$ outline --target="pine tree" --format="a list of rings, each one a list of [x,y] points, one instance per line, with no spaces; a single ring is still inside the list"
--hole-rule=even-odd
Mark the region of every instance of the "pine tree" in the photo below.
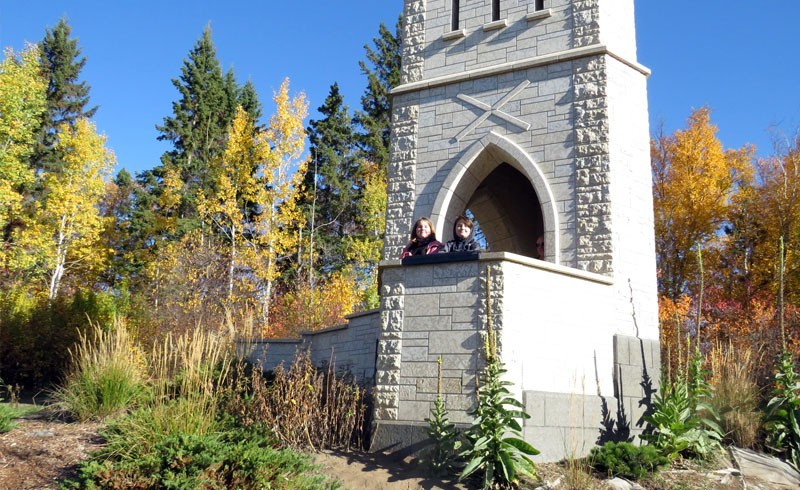
[[[181,76],[171,81],[182,97],[173,104],[173,115],[164,119],[164,124],[157,126],[159,140],[171,142],[175,147],[162,156],[162,167],[176,169],[183,184],[179,215],[183,220],[183,227],[190,229],[197,224],[196,196],[199,190],[203,189],[208,193],[210,180],[209,167],[224,151],[226,134],[234,115],[238,90],[232,73],[223,74],[212,39],[210,27],[206,27],[201,37],[191,51],[181,70]]]
[[[388,166],[391,113],[390,90],[400,84],[402,15],[397,22],[394,35],[382,22],[379,28],[379,36],[373,39],[375,48],[365,45],[367,60],[372,68],[363,60],[359,62],[362,72],[368,77],[368,85],[361,99],[362,111],[358,111],[355,118],[362,130],[359,143],[365,158],[375,163],[385,172]]]
[[[58,129],[64,122],[71,128],[79,118],[91,118],[97,112],[97,106],[88,108],[90,86],[84,81],[79,80],[80,74],[86,63],[86,58],[81,56],[81,52],[76,39],[71,38],[71,28],[63,17],[53,29],[46,30],[45,37],[40,43],[41,69],[48,82],[46,98],[47,109],[42,118],[36,146],[31,160],[32,166],[37,172],[46,171],[58,171],[63,164],[63,155],[59,155],[55,147],[58,136]]]
[[[311,120],[307,129],[310,146],[310,161],[304,179],[305,197],[303,206],[309,228],[309,248],[301,262],[308,264],[308,274],[305,278],[309,283],[313,283],[313,270],[317,268],[327,275],[342,268],[346,265],[343,253],[343,237],[352,232],[357,225],[357,195],[361,186],[358,180],[358,163],[355,157],[355,139],[352,120],[339,89],[338,84],[334,83],[322,106],[317,109],[324,118],[317,120]]]

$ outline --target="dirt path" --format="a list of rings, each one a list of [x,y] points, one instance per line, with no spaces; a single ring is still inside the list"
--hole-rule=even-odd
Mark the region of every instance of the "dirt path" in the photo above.
[[[35,414],[18,420],[18,427],[7,433],[0,435],[0,490],[11,490],[58,488],[57,481],[71,474],[78,462],[86,458],[89,452],[99,447],[102,441],[98,435],[99,423],[70,424],[48,420],[42,414]]]

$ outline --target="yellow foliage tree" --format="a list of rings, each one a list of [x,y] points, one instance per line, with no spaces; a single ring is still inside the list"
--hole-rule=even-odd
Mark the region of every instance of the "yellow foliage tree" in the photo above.
[[[781,155],[758,161],[757,168],[759,186],[758,191],[752,194],[748,208],[754,218],[758,220],[759,235],[753,238],[753,273],[756,277],[754,281],[759,288],[777,285],[776,275],[780,254],[779,242],[782,237],[784,245],[784,252],[787,301],[795,303],[800,299],[800,229],[800,137],[797,137]],[[777,293],[777,287],[768,287],[771,293]]]
[[[39,49],[35,46],[29,46],[18,56],[10,49],[6,49],[0,67],[0,264],[10,269],[18,269],[23,265],[18,262],[24,258],[13,253],[16,249],[13,239],[17,232],[15,223],[21,223],[21,208],[24,188],[32,183],[35,177],[26,160],[32,150],[39,117],[46,108],[46,95],[47,81],[40,75],[39,60]]]
[[[710,123],[710,109],[704,108],[693,112],[689,118],[687,128],[667,137],[663,136],[651,142],[651,160],[654,183],[654,203],[657,257],[659,266],[659,285],[661,294],[676,299],[683,293],[696,274],[696,259],[693,251],[714,241],[721,227],[729,218],[731,200],[739,183],[750,179],[753,148],[747,147],[737,150],[724,150],[716,135],[717,128]]]
[[[78,119],[73,127],[64,123],[59,129],[59,138],[55,148],[63,155],[63,167],[56,173],[45,173],[42,177],[45,198],[36,208],[21,241],[29,252],[37,257],[37,262],[47,279],[48,296],[51,300],[56,297],[66,272],[75,270],[94,271],[109,258],[110,251],[102,247],[100,237],[105,223],[98,206],[105,192],[107,179],[115,163],[113,152],[105,148],[106,138],[96,132],[95,126],[86,119]]]
[[[381,258],[387,201],[387,188],[386,175],[376,163],[366,161],[361,163],[361,171],[364,184],[359,201],[356,204],[362,227],[359,234],[345,237],[345,256],[353,265],[356,271],[366,278],[363,285],[365,296],[363,303],[366,308],[377,308],[379,299],[377,289],[377,265]]]
[[[346,321],[345,317],[354,311],[362,291],[358,284],[358,278],[353,268],[348,268],[333,274],[323,283],[310,286],[304,283],[299,283],[294,290],[286,292],[277,299],[272,322],[262,333],[269,337],[296,337],[304,330],[313,331],[342,324]]]
[[[273,97],[276,109],[263,136],[269,148],[265,159],[257,173],[262,182],[256,202],[261,207],[253,226],[253,234],[258,237],[258,249],[254,248],[256,263],[253,272],[260,282],[259,291],[261,318],[264,325],[269,325],[269,308],[275,281],[279,277],[278,261],[283,257],[294,254],[300,243],[300,231],[305,225],[305,217],[297,205],[301,190],[300,185],[307,163],[298,161],[304,149],[305,135],[303,120],[307,114],[307,101],[303,93],[291,98],[289,94],[289,80],[285,79]]]
[[[307,104],[304,94],[290,98],[288,78],[274,95],[276,110],[265,130],[257,130],[254,122],[243,109],[239,108],[229,133],[227,146],[222,158],[215,167],[213,179],[214,196],[200,195],[198,207],[202,217],[224,236],[227,260],[227,297],[229,302],[251,298],[261,313],[261,320],[264,325],[269,325],[269,308],[275,281],[280,273],[278,263],[283,257],[294,254],[300,242],[300,231],[305,224],[303,215],[297,207],[300,190],[299,185],[305,170],[305,162],[298,161],[303,151],[305,135],[303,120],[307,113]]]

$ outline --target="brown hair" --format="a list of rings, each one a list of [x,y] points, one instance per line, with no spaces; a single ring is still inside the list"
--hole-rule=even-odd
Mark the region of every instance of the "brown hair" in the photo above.
[[[474,229],[474,224],[472,220],[468,217],[465,215],[459,215],[454,222],[454,231],[456,226],[457,226],[459,222],[464,222],[470,229]]]
[[[429,218],[425,217],[420,217],[414,224],[411,231],[411,241],[415,243],[417,239],[416,234],[416,228],[420,223],[425,222],[429,225],[431,231],[430,240],[436,240],[436,233],[435,228],[432,222]]]

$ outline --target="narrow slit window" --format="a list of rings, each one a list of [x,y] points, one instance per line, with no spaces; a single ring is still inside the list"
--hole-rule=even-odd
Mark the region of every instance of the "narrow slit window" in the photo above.
[[[492,0],[492,21],[496,21],[500,20],[500,0]]]
[[[460,0],[452,0],[451,26],[451,31],[457,31],[459,28],[460,19],[459,18],[460,4]]]
[[[540,11],[544,10],[544,0],[535,0],[534,10],[536,11]]]

